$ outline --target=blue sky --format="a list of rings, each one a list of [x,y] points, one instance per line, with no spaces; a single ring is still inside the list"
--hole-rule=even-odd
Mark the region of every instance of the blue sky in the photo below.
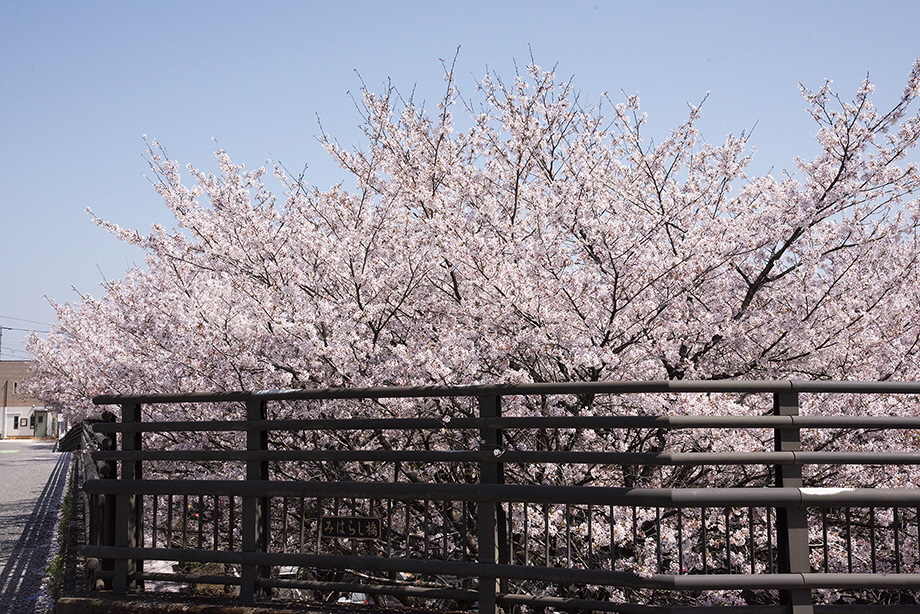
[[[213,169],[214,138],[236,161],[252,168],[274,160],[295,171],[308,165],[306,179],[323,189],[345,178],[316,143],[318,115],[325,130],[346,145],[360,146],[359,116],[348,96],[364,84],[380,92],[390,80],[399,90],[435,103],[444,88],[440,59],[450,60],[460,47],[456,72],[461,90],[470,94],[487,69],[509,78],[532,59],[573,81],[586,103],[600,100],[601,92],[639,94],[653,134],[666,134],[709,92],[701,128],[711,142],[754,128],[755,173],[791,168],[794,156],[810,157],[815,151],[813,125],[804,110],[797,83],[817,88],[826,77],[848,99],[867,73],[877,87],[875,101],[889,105],[900,93],[913,60],[920,55],[920,2],[780,2],[601,2],[379,2],[207,1],[19,2],[0,0],[0,319],[3,359],[24,358],[21,329],[46,330],[54,315],[46,297],[61,302],[77,301],[78,293],[100,294],[99,282],[143,263],[143,254],[92,225],[85,209],[123,226],[146,230],[155,222],[172,227],[170,215],[146,178],[144,134],[161,142],[174,160]]]

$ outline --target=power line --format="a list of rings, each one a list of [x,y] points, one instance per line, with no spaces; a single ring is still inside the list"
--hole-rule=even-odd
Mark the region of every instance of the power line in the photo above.
[[[0,315],[0,319],[5,319],[34,324],[40,324],[46,326],[51,326],[48,323],[35,321],[19,318],[8,316]]]
[[[0,326],[0,329],[4,330],[8,330],[26,332],[49,333],[49,331],[30,329],[19,328],[15,328],[4,326]]]
[[[33,332],[46,333],[49,331],[34,331],[27,329],[16,328],[8,327],[0,325],[0,359],[2,359],[3,349],[2,343],[3,331],[5,330],[27,332]],[[16,350],[7,350],[7,355],[11,351],[15,352]]]

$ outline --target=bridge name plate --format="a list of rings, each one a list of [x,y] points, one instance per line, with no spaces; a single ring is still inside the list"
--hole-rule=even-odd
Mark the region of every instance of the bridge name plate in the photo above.
[[[380,538],[382,533],[382,519],[377,517],[339,516],[323,516],[321,519],[320,538],[338,538],[371,540]]]

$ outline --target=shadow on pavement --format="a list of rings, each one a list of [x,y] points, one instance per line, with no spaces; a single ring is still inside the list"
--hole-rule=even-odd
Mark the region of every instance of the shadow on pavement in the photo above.
[[[7,614],[30,614],[34,612],[42,581],[46,576],[46,567],[51,546],[51,539],[57,519],[57,505],[65,486],[71,453],[62,453],[34,507],[29,514],[6,514],[13,511],[15,504],[5,504],[0,509],[0,528],[12,533],[16,527],[22,527],[22,534],[13,546],[7,563],[0,573],[0,612]]]

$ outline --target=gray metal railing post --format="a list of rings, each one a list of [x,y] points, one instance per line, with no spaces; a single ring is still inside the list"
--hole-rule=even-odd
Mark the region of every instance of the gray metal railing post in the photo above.
[[[264,497],[242,497],[242,552],[267,552],[269,540],[269,500]],[[268,569],[263,566],[252,564],[243,564],[241,571],[240,600],[245,603],[253,603],[261,594],[261,590],[257,585],[257,579],[268,575]],[[263,451],[268,449],[268,431],[255,429],[250,426],[247,430],[247,451]],[[259,481],[269,481],[268,462],[248,460],[246,464],[246,480]],[[248,421],[266,420],[266,401],[249,399],[246,404]]]
[[[810,573],[810,560],[807,510],[803,508],[776,508],[777,557],[779,573]],[[792,614],[813,614],[813,603],[810,589],[780,590],[780,603],[791,606]],[[775,465],[775,483],[778,488],[801,488],[803,484],[802,479],[802,465],[797,464]],[[801,451],[800,428],[779,428],[774,430],[774,451]],[[781,416],[794,416],[799,414],[799,393],[775,393],[773,414]]]
[[[143,498],[138,495],[117,495],[115,499],[115,547],[140,547],[143,543],[143,528],[142,524]],[[143,561],[132,559],[115,559],[114,574],[112,589],[115,594],[124,594],[129,590],[134,591],[143,589],[143,583],[128,578],[130,574],[143,571]],[[121,461],[121,479],[128,480],[142,479],[142,463],[138,461]],[[124,404],[121,409],[123,424],[141,423],[141,404]],[[122,433],[122,451],[138,451],[142,449],[142,433]]]
[[[507,562],[507,548],[505,542],[506,530],[502,505],[491,502],[478,502],[477,507],[478,549],[478,562],[482,564],[493,564]],[[487,427],[480,430],[480,450],[492,453],[495,458],[480,462],[480,484],[504,484],[503,464],[498,459],[502,450],[502,430]],[[497,610],[497,594],[503,590],[507,590],[506,583],[494,577],[479,577],[479,614],[494,614]],[[501,396],[481,396],[478,398],[480,415],[484,419],[501,417]]]

